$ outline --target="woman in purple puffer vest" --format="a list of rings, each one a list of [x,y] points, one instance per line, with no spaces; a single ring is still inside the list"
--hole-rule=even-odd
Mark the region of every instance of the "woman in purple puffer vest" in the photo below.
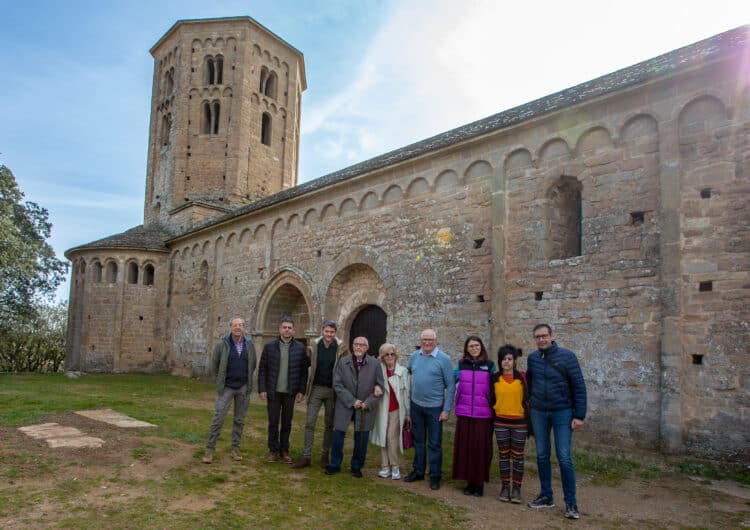
[[[453,462],[453,479],[466,480],[468,484],[464,491],[465,495],[483,496],[484,482],[489,482],[489,472],[493,453],[492,440],[492,421],[493,415],[490,384],[491,375],[496,369],[495,364],[489,360],[485,346],[479,336],[469,336],[464,343],[464,356],[455,369],[456,381],[455,412],[457,419],[454,441]]]

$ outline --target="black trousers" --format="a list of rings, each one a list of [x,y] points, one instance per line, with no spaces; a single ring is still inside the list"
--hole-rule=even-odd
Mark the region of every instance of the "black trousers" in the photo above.
[[[283,393],[275,392],[273,399],[269,396],[267,400],[268,424],[268,445],[270,453],[289,453],[289,443],[294,407],[295,396],[291,393]],[[279,420],[281,420],[281,425],[279,430]]]

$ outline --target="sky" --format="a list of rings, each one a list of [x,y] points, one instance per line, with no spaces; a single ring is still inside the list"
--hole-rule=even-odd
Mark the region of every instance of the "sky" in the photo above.
[[[585,0],[575,2],[471,0],[276,0],[272,2],[183,0],[0,0],[0,162],[12,170],[26,198],[48,209],[53,226],[50,241],[60,259],[68,249],[142,224],[153,60],[147,50],[179,19],[249,15],[304,53],[308,85],[302,104],[299,182],[305,182],[409,144],[745,24],[750,24],[750,2],[670,0],[609,3]],[[68,299],[68,283],[58,289],[58,299]]]

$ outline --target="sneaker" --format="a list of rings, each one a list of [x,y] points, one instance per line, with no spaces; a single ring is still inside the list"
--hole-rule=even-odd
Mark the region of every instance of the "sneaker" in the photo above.
[[[510,500],[510,489],[508,484],[503,484],[501,491],[499,495],[499,500],[503,502],[509,502]]]
[[[520,504],[522,503],[520,486],[514,485],[512,489],[512,491],[510,499],[511,502],[516,504]]]
[[[430,478],[430,489],[433,490],[439,490],[440,488],[440,479],[438,478]]]
[[[202,462],[206,464],[210,464],[213,462],[214,454],[214,450],[210,449],[206,449],[204,453],[204,455],[202,459]]]
[[[391,476],[392,480],[400,480],[401,478],[400,471],[398,466],[393,466]]]
[[[536,509],[545,508],[551,508],[555,507],[552,496],[546,496],[539,494],[534,500],[528,503],[528,507]]]
[[[571,519],[576,519],[576,520],[580,518],[580,515],[576,504],[566,504],[566,506],[565,517]]]
[[[380,471],[378,472],[378,476],[381,478],[388,478],[391,476],[391,472],[389,468],[387,467],[382,467]]]
[[[420,474],[419,475],[416,471],[412,471],[405,477],[404,482],[411,482],[424,480],[424,475]]]
[[[238,448],[232,448],[231,451],[231,456],[232,460],[237,461],[242,461],[243,459],[242,455],[240,453]]]
[[[278,462],[279,460],[279,454],[274,452],[270,452],[267,458],[267,462],[272,463]]]
[[[311,465],[311,459],[308,457],[303,457],[299,459],[291,466],[296,469],[307,467]]]

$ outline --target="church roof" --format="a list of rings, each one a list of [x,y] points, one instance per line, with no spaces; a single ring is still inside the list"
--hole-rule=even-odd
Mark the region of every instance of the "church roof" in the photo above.
[[[175,239],[294,198],[376,170],[396,164],[440,149],[496,131],[609,94],[613,93],[739,52],[748,46],[750,39],[750,26],[742,26],[706,39],[538,99],[392,151],[277,193],[196,226],[173,239]]]
[[[71,248],[64,253],[69,260],[71,252],[100,248],[101,249],[129,249],[168,252],[169,248],[165,245],[165,241],[174,235],[168,232],[159,226],[153,225],[146,227],[139,225],[121,233],[106,237],[86,244]]]

